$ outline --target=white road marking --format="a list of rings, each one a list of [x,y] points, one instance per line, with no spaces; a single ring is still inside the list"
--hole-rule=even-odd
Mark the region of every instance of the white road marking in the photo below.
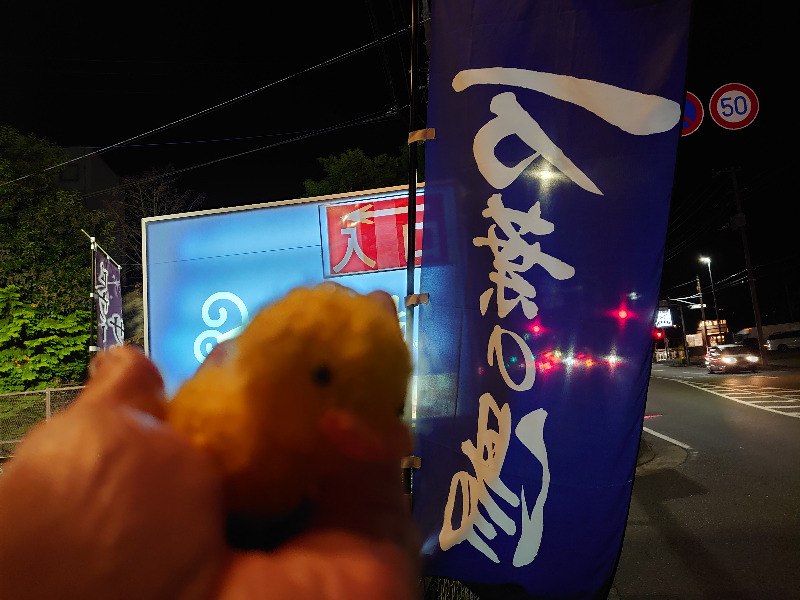
[[[746,385],[735,387],[709,383],[704,381],[700,382],[689,381],[675,377],[656,377],[656,378],[669,380],[684,384],[747,406],[794,418],[800,418],[800,391],[786,388],[752,386]],[[787,403],[780,406],[775,403]],[[770,404],[766,407],[764,403]]]
[[[654,436],[687,450],[691,450],[690,446],[682,442],[676,440],[672,438],[646,427],[641,428],[646,432]]]

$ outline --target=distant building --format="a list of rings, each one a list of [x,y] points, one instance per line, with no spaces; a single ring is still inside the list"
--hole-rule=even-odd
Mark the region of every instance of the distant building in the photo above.
[[[710,346],[725,343],[730,340],[730,335],[725,318],[718,321],[714,320],[708,320],[699,322],[698,326],[697,333],[707,336],[707,345]]]
[[[765,343],[768,336],[773,334],[800,329],[800,322],[795,321],[786,323],[763,325],[762,328],[762,333]],[[736,332],[735,337],[735,342],[741,342],[747,339],[757,339],[757,331],[756,327],[749,327]]]
[[[102,208],[105,202],[111,198],[111,191],[120,184],[120,179],[102,158],[89,149],[76,147],[62,149],[70,160],[58,178],[58,184],[62,189],[81,192],[86,207],[90,209],[97,209]]]

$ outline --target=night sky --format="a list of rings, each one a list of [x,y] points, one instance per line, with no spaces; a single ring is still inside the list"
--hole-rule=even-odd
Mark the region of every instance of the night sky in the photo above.
[[[91,2],[61,3],[55,8],[32,1],[3,11],[6,21],[0,41],[0,123],[48,138],[57,145],[100,149],[125,142],[101,155],[121,177],[168,164],[183,172],[181,185],[208,193],[207,208],[300,197],[303,179],[323,176],[316,159],[359,146],[369,154],[398,153],[408,134],[408,33],[411,0],[365,0],[348,3],[236,3],[177,2],[119,5]],[[697,257],[710,255],[721,315],[735,330],[755,324],[740,232],[726,227],[736,210],[730,169],[735,169],[764,324],[800,319],[800,266],[796,196],[789,184],[794,171],[777,140],[792,142],[793,125],[780,122],[792,114],[777,107],[782,98],[775,67],[791,57],[780,50],[786,37],[778,33],[779,14],[741,1],[695,3],[686,89],[698,96],[707,109],[713,91],[725,84],[739,81],[757,93],[761,110],[752,125],[737,131],[723,130],[707,114],[699,130],[680,141],[664,267],[662,298],[692,295],[698,273],[710,303],[708,269]],[[698,311],[688,311],[687,322],[700,319]]]

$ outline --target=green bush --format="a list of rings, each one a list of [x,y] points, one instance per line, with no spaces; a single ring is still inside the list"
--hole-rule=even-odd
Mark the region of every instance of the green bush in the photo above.
[[[65,316],[56,315],[40,317],[35,314],[34,306],[21,301],[18,289],[14,285],[0,288],[0,393],[62,386],[83,382],[88,365],[88,346],[91,312],[79,310]]]

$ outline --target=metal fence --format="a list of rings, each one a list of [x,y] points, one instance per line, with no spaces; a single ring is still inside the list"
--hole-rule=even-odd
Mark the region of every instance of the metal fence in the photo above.
[[[71,404],[79,394],[82,386],[75,387],[53,388],[24,392],[0,394],[0,458],[11,456],[17,444],[31,428],[41,421],[47,420]]]
[[[423,600],[480,600],[480,598],[470,590],[465,585],[458,581],[443,577],[425,577],[422,581],[422,596]]]

